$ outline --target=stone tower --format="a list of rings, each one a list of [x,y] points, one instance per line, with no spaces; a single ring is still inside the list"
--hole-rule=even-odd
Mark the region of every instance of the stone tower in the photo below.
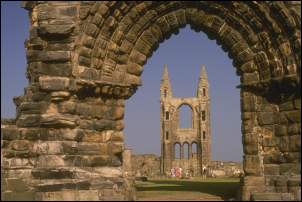
[[[176,167],[181,167],[185,173],[189,169],[195,176],[201,174],[202,165],[206,165],[209,163],[211,154],[211,140],[210,117],[210,108],[209,85],[206,70],[204,66],[201,67],[196,97],[191,97],[181,98],[173,97],[173,93],[169,77],[167,65],[165,65],[160,87],[160,110],[161,132],[161,173],[166,174],[170,172],[171,168]],[[180,108],[186,104],[191,110],[191,128],[180,128],[179,120]]]

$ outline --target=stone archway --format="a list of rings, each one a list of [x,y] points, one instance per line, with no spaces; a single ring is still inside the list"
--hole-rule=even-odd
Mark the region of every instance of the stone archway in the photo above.
[[[300,188],[301,152],[301,119],[300,78],[301,40],[300,3],[290,2],[175,2],[46,2],[24,2],[25,9],[29,10],[31,23],[29,39],[26,41],[29,85],[25,90],[25,95],[14,98],[17,108],[16,120],[0,122],[3,142],[1,172],[6,178],[7,189],[2,190],[4,199],[16,191],[11,184],[15,182],[26,184],[21,190],[33,199],[67,199],[67,192],[70,200],[84,199],[97,200],[132,198],[131,180],[128,176],[129,166],[126,161],[128,152],[123,159],[124,100],[133,95],[141,83],[140,78],[144,65],[158,45],[188,23],[195,31],[203,31],[229,54],[240,78],[242,124],[245,176],[242,181],[242,189],[241,196],[243,200],[260,199],[271,192],[281,199],[285,197],[298,197]],[[29,189],[25,187],[32,187],[34,191]]]

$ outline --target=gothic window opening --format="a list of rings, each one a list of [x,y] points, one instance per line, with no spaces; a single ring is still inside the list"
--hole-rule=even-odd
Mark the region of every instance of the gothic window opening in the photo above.
[[[203,131],[203,140],[207,139],[206,138],[206,133],[207,132]]]
[[[170,139],[169,138],[169,133],[170,132],[166,131],[166,140]]]
[[[202,112],[202,120],[205,121],[206,119],[206,115],[204,109]]]
[[[166,120],[169,120],[169,113],[170,112],[166,111]]]
[[[179,128],[192,128],[192,110],[190,106],[186,105],[182,105],[179,109]]]
[[[188,143],[184,143],[183,146],[184,155],[184,159],[189,159],[189,144]]]
[[[164,93],[164,97],[167,97],[167,90],[165,88]]]
[[[174,159],[180,159],[181,155],[180,147],[181,147],[179,143],[175,143],[174,146]]]
[[[206,96],[206,90],[207,89],[203,88],[203,96]]]
[[[191,145],[191,149],[192,155],[191,153],[192,157],[193,158],[197,158],[197,143],[195,142],[194,141]]]

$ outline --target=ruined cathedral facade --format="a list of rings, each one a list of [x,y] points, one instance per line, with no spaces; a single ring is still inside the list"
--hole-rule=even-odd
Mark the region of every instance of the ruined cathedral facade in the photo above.
[[[201,175],[202,165],[207,166],[210,160],[211,154],[211,140],[210,117],[210,106],[209,85],[206,70],[203,65],[201,69],[198,86],[196,93],[196,97],[186,97],[184,98],[174,97],[171,84],[169,78],[168,69],[165,65],[160,87],[160,102],[161,140],[161,174],[168,174],[172,168],[182,168],[184,172],[190,172],[193,176]],[[180,121],[180,108],[186,105],[191,109],[191,126],[187,128],[181,128]]]

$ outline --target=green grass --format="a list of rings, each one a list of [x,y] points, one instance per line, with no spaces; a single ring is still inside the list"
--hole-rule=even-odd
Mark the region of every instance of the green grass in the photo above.
[[[153,194],[155,190],[159,194],[171,194],[174,192],[196,192],[209,194],[213,195],[218,196],[226,200],[226,199],[235,198],[237,193],[239,189],[239,178],[213,178],[203,179],[199,178],[189,179],[172,179],[166,178],[168,179],[151,179],[146,182],[137,182],[136,187],[138,192],[144,192],[144,196],[148,191],[152,191]]]

